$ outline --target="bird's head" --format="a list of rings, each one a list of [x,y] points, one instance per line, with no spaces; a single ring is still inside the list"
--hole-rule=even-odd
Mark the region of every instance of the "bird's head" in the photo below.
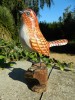
[[[30,28],[34,28],[40,26],[38,24],[38,20],[34,11],[30,9],[27,9],[19,12],[23,15],[20,16],[22,16],[22,20],[23,24],[25,24]]]

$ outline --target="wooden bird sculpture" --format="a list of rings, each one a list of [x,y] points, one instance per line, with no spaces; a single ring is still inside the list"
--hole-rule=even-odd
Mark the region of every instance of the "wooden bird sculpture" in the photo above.
[[[42,54],[46,56],[50,56],[50,47],[57,46],[66,45],[68,42],[68,40],[66,39],[57,40],[50,42],[47,41],[40,30],[38,20],[34,11],[30,9],[25,9],[27,10],[20,11],[22,18],[22,23],[19,36],[20,36],[21,41],[23,45],[23,47],[24,45],[26,49],[27,48],[38,53]]]
[[[22,43],[25,48],[29,50],[37,52],[39,54],[40,54],[50,57],[50,47],[57,46],[65,45],[69,42],[68,41],[67,39],[63,39],[54,41],[48,42],[43,35],[40,30],[38,20],[34,11],[30,9],[28,9],[26,10],[20,11],[20,12],[22,15],[22,23],[19,35]],[[41,61],[39,64],[41,65],[37,65],[37,68],[34,63],[31,68],[28,69],[25,73],[25,77],[26,79],[30,79],[35,80],[30,83],[28,84],[32,84],[31,89],[32,91],[40,93],[41,91],[41,93],[47,90],[47,81],[49,76],[48,75],[47,67],[43,66],[42,65]]]

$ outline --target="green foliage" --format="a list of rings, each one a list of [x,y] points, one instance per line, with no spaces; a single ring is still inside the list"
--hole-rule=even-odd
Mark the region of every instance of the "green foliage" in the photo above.
[[[5,61],[5,56],[0,55],[0,68],[3,68],[5,64],[4,64],[6,60]]]
[[[11,1],[5,0],[1,0],[1,4],[6,7],[12,11],[16,6],[18,10],[21,9],[23,9],[27,7],[29,8],[33,8],[36,12],[38,12],[39,6],[39,4],[42,9],[44,6],[44,4],[47,4],[48,7],[50,7],[52,0],[12,0],[14,1],[10,0]],[[9,6],[8,7],[8,5],[9,5]]]
[[[43,8],[46,3],[48,7],[50,7],[52,2],[54,1],[52,0],[25,0],[25,4],[27,4],[29,8],[30,7],[31,7],[35,10],[36,7],[38,10],[39,6],[40,4],[40,6],[43,10]]]
[[[22,51],[23,51],[22,47],[20,46],[17,47],[15,42],[13,41],[9,43],[10,42],[6,42],[2,39],[0,39],[0,49],[1,55],[5,56],[6,58],[12,60],[16,60],[20,59]]]
[[[64,36],[66,39],[66,34],[65,34],[62,29],[62,24],[56,22],[50,23],[40,22],[40,28],[43,34],[48,41],[50,41],[63,38],[63,33],[64,33]]]
[[[6,0],[2,0],[2,5],[6,7],[7,7],[7,8],[12,10],[17,2],[17,0],[9,0],[11,1]],[[9,5],[9,6],[8,7],[8,5]]]
[[[13,64],[16,64],[12,62],[7,62],[6,57],[1,55],[0,56],[0,68],[4,69],[5,68],[9,68],[13,66]]]
[[[12,11],[17,8],[18,11],[18,9],[22,9],[26,6],[25,5],[23,0],[2,0],[2,6],[4,6],[9,9],[11,10],[9,11]],[[9,6],[8,7],[8,5],[9,5]]]
[[[18,24],[19,26],[20,18],[19,10],[23,10],[24,9],[29,8],[33,9],[36,13],[37,15],[39,11],[39,4],[42,9],[46,3],[48,7],[50,7],[52,0],[45,0],[43,3],[43,0],[1,0],[0,2],[0,6],[1,5],[9,9],[11,12],[14,18],[15,23],[16,27]],[[9,6],[8,7],[8,5],[9,5]]]
[[[72,66],[73,68],[73,63],[71,62],[69,63],[61,62],[53,58],[54,66],[59,69],[62,70],[62,71],[68,69],[66,70],[71,70]]]
[[[4,39],[6,41],[11,41],[12,39],[11,40],[11,35],[10,31],[6,28],[0,23],[0,38]]]
[[[7,7],[0,6],[0,25],[1,23],[3,27],[4,27],[12,33],[14,32],[14,21],[12,16],[9,10],[10,9],[5,8]]]
[[[27,8],[31,8],[32,9],[38,14],[39,10],[39,4],[42,9],[46,3],[48,7],[50,7],[52,0],[45,0],[43,3],[43,0],[0,0],[0,24],[1,28],[0,26],[0,32],[2,35],[0,37],[4,39],[4,40],[8,40],[6,39],[9,35],[10,36],[13,38],[17,38],[17,34],[19,29],[20,23],[20,19],[21,15],[19,14],[19,10],[22,10]],[[2,30],[2,34],[1,32]]]

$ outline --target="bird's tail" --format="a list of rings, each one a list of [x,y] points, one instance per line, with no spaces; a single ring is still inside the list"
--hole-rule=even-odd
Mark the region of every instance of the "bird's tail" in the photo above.
[[[68,42],[68,40],[66,39],[60,39],[62,40],[57,40],[49,42],[49,47],[58,46],[66,45]]]

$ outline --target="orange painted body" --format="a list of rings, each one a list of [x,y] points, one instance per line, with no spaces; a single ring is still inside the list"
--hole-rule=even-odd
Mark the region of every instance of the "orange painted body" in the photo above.
[[[55,46],[64,45],[68,43],[68,41],[66,39],[53,41],[52,42],[48,42],[44,37],[40,30],[37,17],[36,16],[36,15],[33,10],[29,9],[25,10],[24,10],[22,14],[22,24],[20,32],[20,37],[23,45],[28,46],[26,47],[41,54],[48,56],[50,56],[50,48],[49,50],[50,47]]]

